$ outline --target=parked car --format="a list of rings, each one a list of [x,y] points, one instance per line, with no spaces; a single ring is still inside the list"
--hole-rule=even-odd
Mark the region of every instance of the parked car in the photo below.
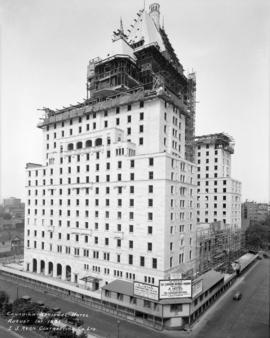
[[[240,300],[242,298],[242,294],[238,291],[234,294],[233,299],[234,300]]]
[[[67,312],[69,313],[66,313],[66,318],[65,318],[68,323],[75,326],[79,326],[83,325],[83,321],[71,312]]]

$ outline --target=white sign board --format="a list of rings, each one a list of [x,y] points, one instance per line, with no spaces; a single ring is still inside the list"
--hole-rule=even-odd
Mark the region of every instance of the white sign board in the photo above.
[[[194,297],[200,293],[200,291],[201,293],[203,288],[202,284],[202,280],[200,280],[192,284],[192,297]]]
[[[185,280],[179,279],[177,280],[160,280],[159,285],[160,292],[159,295],[160,299],[173,298],[182,298],[191,297],[191,280]]]
[[[159,290],[157,286],[154,286],[149,284],[138,282],[134,282],[134,295],[144,298],[146,298],[156,300],[158,301],[159,298],[158,291]]]

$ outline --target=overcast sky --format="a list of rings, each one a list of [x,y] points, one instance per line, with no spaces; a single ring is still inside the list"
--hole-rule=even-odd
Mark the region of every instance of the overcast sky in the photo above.
[[[37,109],[43,107],[58,108],[76,103],[86,97],[86,69],[89,59],[99,56],[105,56],[110,50],[112,31],[119,27],[119,17],[123,18],[124,28],[128,28],[138,12],[143,6],[143,1],[119,0],[0,0],[1,32],[1,163],[1,197],[16,196],[24,198],[24,179],[25,163],[30,162],[42,163],[42,133],[36,126],[41,113]],[[232,177],[242,181],[242,198],[260,201],[269,201],[269,62],[270,0],[160,0],[161,14],[164,18],[166,32],[181,62],[186,70],[195,70],[197,74],[197,100],[196,135],[219,132],[225,132],[233,136],[236,144],[232,162]],[[145,5],[147,9],[151,1],[147,0]]]

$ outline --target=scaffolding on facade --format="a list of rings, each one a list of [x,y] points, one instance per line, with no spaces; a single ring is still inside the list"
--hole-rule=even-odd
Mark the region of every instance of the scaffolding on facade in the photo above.
[[[217,133],[215,134],[211,134],[199,136],[196,136],[194,139],[195,143],[197,146],[202,145],[215,145],[216,149],[221,148],[231,153],[232,155],[234,152],[234,139],[229,135],[225,133]]]
[[[231,263],[241,256],[245,249],[245,245],[244,241],[245,237],[244,232],[240,229],[236,229],[230,225],[219,222],[211,223],[207,228],[198,228],[196,234],[196,272],[200,275],[211,269],[213,269],[224,272],[231,273],[232,269]]]

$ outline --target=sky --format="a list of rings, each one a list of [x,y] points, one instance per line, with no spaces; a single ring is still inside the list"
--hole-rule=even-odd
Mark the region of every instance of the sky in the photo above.
[[[110,50],[112,32],[119,27],[120,16],[123,19],[124,29],[128,28],[139,10],[143,8],[145,1],[125,0],[0,0],[0,139],[1,143],[0,156],[0,198],[12,196],[24,198],[25,184],[25,164],[29,162],[42,163],[42,131],[36,127],[42,112],[37,109],[45,106],[54,109],[80,102],[86,97],[86,72],[88,61],[97,56],[105,57]],[[269,82],[270,0],[159,0],[161,15],[164,19],[165,29],[185,71],[196,71],[197,83],[196,135],[220,132],[225,132],[235,139],[235,153],[232,159],[232,177],[242,182],[242,200],[248,199],[264,202],[269,202]],[[151,1],[146,0],[144,6],[147,10]]]

